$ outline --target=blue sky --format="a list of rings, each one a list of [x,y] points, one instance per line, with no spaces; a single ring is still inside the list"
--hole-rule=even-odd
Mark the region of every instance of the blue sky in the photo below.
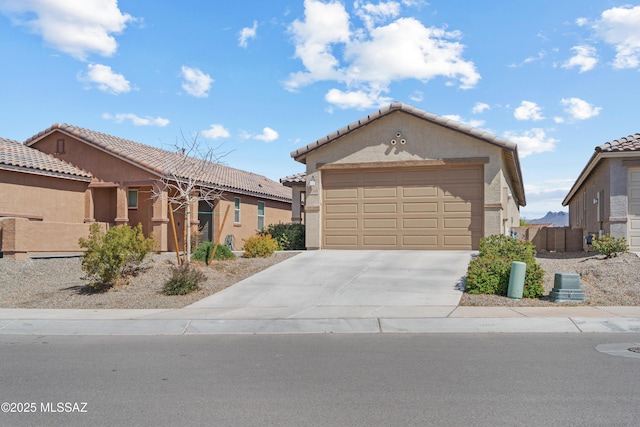
[[[548,211],[566,210],[560,203],[593,152],[594,146],[640,131],[638,95],[640,91],[640,2],[604,0],[539,0],[535,2],[496,0],[398,0],[388,1],[286,0],[217,2],[193,0],[166,2],[146,0],[0,0],[0,50],[1,136],[21,141],[59,121],[172,150],[181,135],[197,135],[201,144],[227,154],[222,161],[228,165],[277,179],[304,170],[304,165],[291,160],[289,153],[397,100],[438,115],[453,118],[518,143],[528,203],[520,212],[528,219],[541,217]]]

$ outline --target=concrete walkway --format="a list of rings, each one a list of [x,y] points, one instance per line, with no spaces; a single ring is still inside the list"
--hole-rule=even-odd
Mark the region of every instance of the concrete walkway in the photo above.
[[[433,307],[408,307],[409,312],[416,315],[412,317],[403,315],[383,317],[376,317],[375,313],[364,316],[346,312],[344,317],[310,318],[306,317],[274,318],[224,318],[207,308],[191,308],[160,310],[124,310],[0,309],[0,335],[178,335],[215,334],[347,333],[532,333],[640,332],[640,307],[600,307],[590,306],[533,308],[431,306]]]

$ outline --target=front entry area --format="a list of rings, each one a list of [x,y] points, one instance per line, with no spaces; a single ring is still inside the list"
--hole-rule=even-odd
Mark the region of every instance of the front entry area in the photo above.
[[[323,194],[322,213],[322,249],[419,249],[442,250],[469,250],[477,248],[483,231],[484,177],[482,165],[449,166],[381,168],[373,169],[330,169],[322,171]]]

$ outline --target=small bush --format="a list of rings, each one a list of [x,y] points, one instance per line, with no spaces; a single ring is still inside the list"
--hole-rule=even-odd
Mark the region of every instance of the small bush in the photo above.
[[[126,275],[134,273],[148,255],[153,251],[155,244],[153,238],[144,238],[141,223],[134,227],[124,225],[113,227],[104,233],[99,224],[95,223],[90,226],[90,233],[88,239],[79,238],[79,246],[87,249],[83,255],[81,268],[87,275],[82,279],[90,281],[89,286],[96,290],[100,290],[114,284],[116,280],[124,278]]]
[[[296,223],[286,223],[288,224],[279,223],[268,225],[259,233],[263,235],[270,234],[277,242],[280,250],[303,250],[306,248],[305,237],[305,228],[304,224]]]
[[[216,243],[206,241],[200,244],[192,254],[192,259],[197,260],[203,262],[207,262],[211,257],[211,253]],[[216,247],[216,252],[212,259],[217,260],[224,260],[235,259],[236,257],[235,255],[227,246],[219,244],[217,248]]]
[[[278,248],[278,244],[274,238],[268,234],[250,237],[249,239],[244,240],[244,252],[243,256],[247,258],[264,257],[270,257]]]
[[[479,256],[470,262],[467,272],[465,290],[472,294],[493,294],[507,296],[512,261],[519,261],[527,264],[523,291],[523,296],[527,298],[534,298],[540,296],[544,293],[543,282],[544,272],[535,259],[535,248],[531,242],[525,242],[503,235],[496,235],[481,239],[479,247]]]
[[[607,234],[600,236],[593,240],[592,245],[601,255],[605,255],[607,259],[608,258],[615,257],[620,253],[624,253],[628,251],[628,246],[624,237],[617,238]]]
[[[471,294],[489,294],[506,295],[508,286],[511,264],[506,258],[490,255],[488,256],[478,257],[470,262],[467,273],[465,290]]]
[[[172,267],[172,277],[164,284],[163,291],[164,295],[185,295],[197,290],[200,288],[199,284],[206,279],[206,278],[203,272],[195,267],[187,265],[178,266]]]
[[[535,247],[530,241],[523,241],[504,235],[493,235],[480,240],[479,249],[479,256],[494,255],[494,256],[512,258],[512,260],[526,262],[526,260],[534,260],[536,252]]]

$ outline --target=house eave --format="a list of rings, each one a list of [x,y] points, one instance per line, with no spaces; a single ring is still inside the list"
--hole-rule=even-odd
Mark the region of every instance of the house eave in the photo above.
[[[592,156],[583,169],[567,195],[564,199],[562,203],[563,206],[567,206],[571,201],[571,200],[589,177],[593,171],[603,159],[614,158],[640,157],[640,152],[635,150],[629,150],[625,151],[596,151]]]
[[[68,180],[85,182],[90,183],[92,179],[91,177],[88,177],[58,172],[46,170],[17,166],[2,164],[0,164],[0,170],[3,170],[42,176],[58,178]]]
[[[290,153],[291,157],[295,160],[304,163],[307,154],[320,148],[325,145],[341,138],[390,114],[397,112],[404,112],[413,116],[447,128],[476,138],[493,145],[510,150],[516,150],[517,145],[510,141],[495,136],[488,133],[471,127],[462,123],[435,115],[400,102],[396,102],[379,110],[332,133]]]

